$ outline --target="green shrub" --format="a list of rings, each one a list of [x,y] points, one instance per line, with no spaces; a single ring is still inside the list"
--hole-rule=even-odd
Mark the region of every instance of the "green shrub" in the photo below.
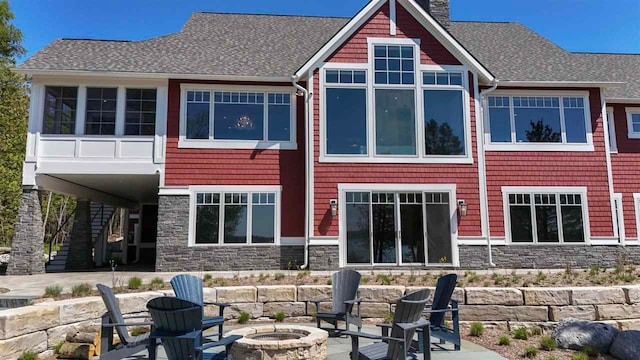
[[[203,279],[204,281],[208,281],[212,280],[212,275],[210,274],[205,274]]]
[[[91,285],[88,283],[83,283],[75,285],[72,288],[72,296],[75,297],[80,297],[87,296],[91,291]]]
[[[524,357],[527,358],[533,358],[537,357],[539,351],[538,350],[535,346],[527,346],[524,351]]]
[[[483,284],[484,287],[488,287],[490,286],[490,282],[488,281],[484,281]]]
[[[389,285],[391,284],[391,280],[390,280],[389,276],[388,276],[384,274],[378,274],[376,277],[377,281],[378,281],[384,284],[385,285]]]
[[[328,285],[332,285],[332,280],[330,277],[328,280],[327,278],[326,284]]]
[[[160,289],[160,288],[164,287],[164,282],[161,278],[157,277],[155,278],[153,278],[150,282],[150,287],[153,289]]]
[[[543,359],[545,360],[560,360],[557,357],[553,356],[548,356]]]
[[[385,314],[384,318],[384,322],[389,324],[393,323],[394,317],[394,313],[388,312],[390,313]]]
[[[581,350],[581,352],[591,357],[596,357],[600,354],[599,349],[593,346],[584,346]]]
[[[588,356],[584,353],[580,352],[579,353],[575,353],[571,356],[571,360],[588,360]]]
[[[286,319],[286,315],[282,312],[277,312],[275,315],[276,322],[282,322]]]
[[[54,285],[46,287],[44,296],[47,297],[56,297],[60,296],[63,290],[62,286],[58,285]]]
[[[247,323],[248,322],[250,318],[250,314],[244,311],[242,311],[239,315],[238,322],[241,324]]]
[[[135,290],[140,288],[142,284],[142,280],[138,277],[134,277],[136,276],[132,277],[128,280],[128,288],[132,290]]]
[[[141,326],[135,326],[131,328],[130,333],[133,336],[138,336],[149,332],[149,328]]]
[[[60,342],[56,344],[55,343],[54,350],[55,354],[59,354],[60,352],[61,347],[64,345],[65,341],[62,341]]]
[[[470,326],[470,335],[473,336],[477,337],[482,336],[482,335],[484,332],[484,328],[482,324],[482,323],[477,322],[473,322]]]
[[[549,351],[553,350],[557,348],[557,345],[556,340],[550,337],[542,337],[540,340],[540,348],[543,350]]]
[[[370,278],[367,276],[363,276],[362,278],[361,276],[361,281],[359,281],[363,284],[367,284],[369,282]]]
[[[539,336],[543,334],[543,332],[541,327],[533,327],[531,330],[531,335],[534,336]]]
[[[29,351],[25,351],[27,352],[23,352],[18,358],[18,360],[36,360],[38,359],[38,355],[36,353]]]
[[[547,275],[541,271],[539,271],[537,275],[537,279],[540,283],[541,282],[547,279]]]
[[[498,344],[502,346],[509,346],[511,343],[510,338],[507,336],[501,336],[499,339]]]
[[[300,279],[310,275],[310,271],[308,270],[304,270],[297,273],[297,278]]]
[[[514,332],[514,338],[516,339],[523,340],[527,340],[528,338],[528,333],[526,328],[520,327],[522,328],[515,329]]]
[[[275,273],[274,276],[274,280],[278,280],[277,281],[281,280],[285,278],[285,274],[283,273]]]

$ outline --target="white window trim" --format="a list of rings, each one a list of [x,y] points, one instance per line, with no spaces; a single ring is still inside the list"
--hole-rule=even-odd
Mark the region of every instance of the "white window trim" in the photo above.
[[[296,125],[297,121],[296,112],[296,104],[297,100],[295,88],[287,86],[245,86],[225,85],[182,83],[180,93],[180,116],[179,139],[178,148],[229,149],[262,149],[293,150],[297,150],[296,135]],[[267,112],[268,105],[267,92],[290,93],[290,141],[249,140],[222,140],[213,138],[214,120],[214,91],[265,92],[264,104],[265,108],[264,128],[265,138],[268,139],[268,119]],[[192,90],[199,91],[210,91],[209,132],[209,139],[186,139],[187,92]]]
[[[505,237],[507,245],[522,246],[580,246],[591,245],[591,239],[589,217],[589,211],[587,193],[587,187],[542,187],[526,186],[518,187],[504,186],[501,188],[502,194],[504,225]],[[539,243],[537,239],[535,220],[532,224],[533,242],[513,242],[511,235],[511,224],[508,194],[531,194],[531,204],[535,204],[533,194],[542,194],[577,194],[581,195],[584,233],[584,242],[565,243],[561,236],[558,243],[549,242],[547,243]],[[558,224],[559,232],[563,223],[559,222]],[[559,200],[556,205],[560,207]]]
[[[368,63],[323,63],[319,69],[320,90],[319,123],[319,146],[320,150],[319,162],[332,163],[436,163],[473,164],[471,125],[471,118],[468,69],[464,66],[456,65],[432,65],[420,64],[420,39],[394,38],[368,38]],[[326,88],[335,86],[326,82],[326,70],[341,70],[339,69],[360,70],[367,70],[367,84],[335,84],[336,87],[355,87],[367,89],[366,131],[367,155],[339,154],[326,154]],[[423,90],[432,86],[422,84],[422,71],[434,71],[439,72],[456,71],[462,73],[463,86],[434,86],[443,89],[463,89],[463,99],[465,130],[465,155],[425,155],[424,132],[423,120],[424,116]],[[406,89],[413,89],[415,98],[416,148],[416,155],[377,155],[375,147],[376,140],[375,129],[375,88]],[[374,85],[374,78],[375,74],[373,49],[374,45],[414,45],[414,85],[395,84],[397,85]]]
[[[618,152],[616,136],[615,120],[614,111],[613,107],[606,107],[607,122],[609,127],[608,129],[608,133],[610,141],[610,152],[612,153],[616,153]]]
[[[585,115],[586,143],[543,143],[491,142],[490,122],[488,101],[488,97],[483,98],[484,119],[486,119],[484,126],[485,132],[484,137],[485,145],[485,149],[489,151],[574,151],[587,152],[594,151],[593,138],[591,123],[591,113],[589,99],[589,93],[585,91],[567,91],[545,90],[497,90],[491,93],[491,96],[542,96],[575,97],[582,97],[584,101]],[[561,128],[564,136],[565,129],[562,99],[560,99],[560,110]],[[512,138],[514,139],[515,130],[514,125],[513,103],[511,100],[510,106],[512,130],[511,128]]]
[[[339,235],[338,239],[339,249],[339,267],[352,266],[379,267],[407,266],[430,267],[434,267],[443,266],[440,264],[400,264],[400,257],[395,264],[348,264],[346,261],[347,257],[346,236],[346,192],[357,192],[361,191],[382,192],[448,192],[451,218],[451,236],[452,258],[451,266],[459,267],[458,232],[457,201],[456,192],[456,184],[364,184],[338,183],[338,205]]]
[[[250,246],[276,246],[281,244],[281,198],[282,186],[206,186],[197,185],[195,186],[189,186],[188,190],[189,194],[189,219],[188,242],[188,247],[227,247]],[[219,233],[219,242],[216,244],[195,244],[196,220],[196,211],[197,205],[196,198],[196,194],[202,192],[217,192],[221,194],[220,203],[220,213],[223,209],[224,193],[240,193],[244,192],[248,193],[247,208],[247,225],[248,227],[246,243],[224,243],[223,232]],[[274,243],[251,243],[252,200],[251,193],[268,192],[275,193],[275,218]],[[222,222],[219,225],[222,230],[225,224]]]
[[[627,122],[628,136],[629,139],[640,139],[640,132],[635,132],[633,131],[632,122],[632,116],[636,114],[640,115],[640,107],[626,107],[625,109],[627,118]]]
[[[625,241],[626,245],[640,245],[640,193],[633,193],[633,201],[635,217],[636,227],[636,237],[629,240]]]

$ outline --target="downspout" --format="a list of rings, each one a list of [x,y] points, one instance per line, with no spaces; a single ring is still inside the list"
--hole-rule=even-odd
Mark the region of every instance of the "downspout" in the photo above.
[[[485,223],[488,252],[488,263],[491,268],[496,266],[493,262],[490,229],[489,210],[486,179],[486,164],[484,146],[484,97],[495,90],[497,88],[499,80],[495,79],[491,82],[491,87],[482,91],[479,93],[481,110],[479,113],[481,114],[482,120],[480,124],[482,131],[482,137],[478,141],[478,145],[481,149],[483,155],[481,160],[480,157],[478,166],[482,168],[482,175],[484,178],[484,185],[481,189],[483,197],[486,199],[484,212],[486,212]]]
[[[308,183],[309,181],[309,145],[310,139],[308,139],[309,113],[308,105],[309,97],[309,91],[305,88],[298,84],[299,76],[293,75],[291,79],[293,86],[304,94],[305,112],[304,128],[305,134],[305,202],[304,225],[304,264],[299,268],[304,269],[308,268],[309,240],[309,231],[308,227],[309,213],[309,198],[308,193],[309,187]]]

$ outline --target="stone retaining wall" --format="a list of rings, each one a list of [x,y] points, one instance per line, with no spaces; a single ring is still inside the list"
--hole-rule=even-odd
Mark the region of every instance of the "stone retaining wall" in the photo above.
[[[613,287],[519,288],[457,288],[453,296],[460,304],[460,317],[463,327],[474,321],[484,322],[488,326],[495,326],[507,329],[522,326],[550,326],[563,319],[570,318],[603,321],[622,329],[640,329],[640,285]],[[45,302],[25,307],[0,311],[0,352],[4,359],[16,359],[23,351],[30,350],[37,353],[51,352],[55,345],[63,340],[68,332],[88,327],[96,327],[105,309],[100,296]],[[230,302],[224,316],[231,321],[238,318],[241,312],[247,312],[254,321],[270,321],[278,312],[282,312],[292,321],[312,322],[316,307],[309,301],[314,299],[331,298],[331,285],[279,285],[275,286],[244,286],[204,288],[205,301]],[[371,322],[378,322],[395,309],[395,301],[404,294],[422,287],[361,285],[359,296],[363,298],[362,315]],[[172,291],[157,291],[131,294],[117,294],[123,313],[129,314],[146,311],[146,303],[152,298],[165,295],[172,295]],[[330,309],[331,302],[321,302],[321,310]],[[205,311],[213,313],[218,311],[213,307]]]

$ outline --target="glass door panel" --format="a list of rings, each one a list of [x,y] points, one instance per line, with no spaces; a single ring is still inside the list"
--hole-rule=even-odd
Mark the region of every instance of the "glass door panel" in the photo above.
[[[399,193],[400,205],[400,228],[402,263],[425,263],[424,235],[424,220],[422,200],[422,193]]]
[[[452,264],[451,220],[450,216],[449,193],[425,193],[425,199],[427,238],[427,251],[429,264],[437,264],[441,263],[448,264]]]
[[[397,251],[396,244],[395,207],[395,198],[394,193],[372,193],[372,210],[373,240],[373,263],[397,263],[396,256]]]
[[[346,195],[346,231],[347,263],[352,264],[371,264],[371,259],[370,219],[370,201],[368,192],[348,192]]]

